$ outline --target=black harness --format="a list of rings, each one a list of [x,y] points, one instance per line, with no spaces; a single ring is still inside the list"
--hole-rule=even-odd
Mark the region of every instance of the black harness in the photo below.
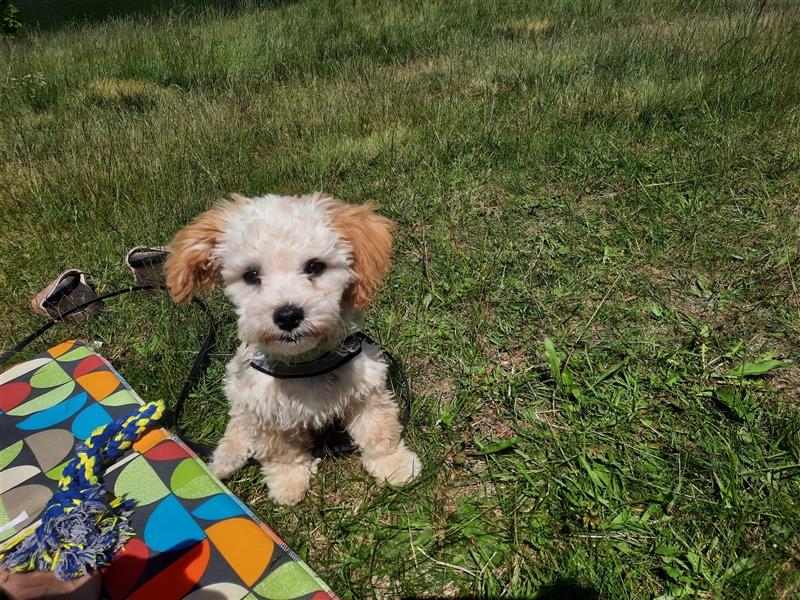
[[[310,361],[298,363],[284,363],[257,353],[251,361],[250,366],[261,373],[280,379],[299,379],[319,376],[327,374],[348,363],[360,354],[366,348],[369,353],[384,355],[389,362],[391,379],[392,369],[399,380],[401,385],[400,394],[404,399],[401,421],[406,426],[409,420],[412,402],[412,396],[409,384],[405,374],[405,370],[401,362],[387,350],[362,331],[359,331],[347,337],[335,348]]]
[[[372,354],[381,354],[387,358],[391,369],[401,385],[400,395],[405,397],[401,417],[402,424],[407,426],[410,415],[412,400],[411,392],[402,364],[388,351],[363,332],[359,331],[345,338],[340,345],[316,358],[302,363],[284,363],[260,354],[255,355],[249,366],[260,372],[279,379],[300,379],[321,376],[332,372],[350,362],[365,350]],[[313,457],[322,457],[326,455],[338,455],[351,452],[356,448],[341,422],[335,422],[315,436],[315,444],[311,451]]]
[[[335,348],[309,361],[298,363],[286,363],[267,357],[262,354],[256,354],[249,365],[260,372],[279,379],[296,379],[320,376],[331,372],[348,363],[362,352],[365,345],[372,350],[386,353],[386,351],[365,334],[359,331],[347,337]]]

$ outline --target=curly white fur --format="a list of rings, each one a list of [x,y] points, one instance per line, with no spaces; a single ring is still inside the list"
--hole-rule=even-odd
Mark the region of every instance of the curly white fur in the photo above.
[[[374,295],[388,267],[393,223],[375,214],[370,205],[354,207],[320,194],[299,197],[271,196],[250,199],[238,196],[200,216],[176,236],[166,268],[168,285],[176,301],[185,302],[221,278],[237,312],[239,337],[243,341],[226,370],[225,389],[230,405],[230,420],[212,460],[212,468],[219,477],[227,477],[252,457],[259,459],[272,499],[281,504],[294,504],[304,497],[311,479],[313,461],[309,453],[311,433],[340,418],[361,450],[364,467],[378,480],[400,485],[417,476],[422,468],[418,457],[403,444],[396,402],[386,385],[386,365],[380,356],[366,352],[329,374],[301,379],[277,379],[249,367],[255,351],[290,360],[303,360],[336,344],[359,327],[360,309]],[[272,316],[284,306],[301,307],[304,318],[288,333]],[[322,272],[308,272],[312,260],[324,265]]]

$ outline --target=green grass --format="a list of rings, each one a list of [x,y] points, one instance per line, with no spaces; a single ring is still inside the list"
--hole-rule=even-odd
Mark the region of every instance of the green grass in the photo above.
[[[351,458],[324,461],[305,502],[291,509],[272,506],[253,467],[236,475],[230,485],[346,599],[423,596],[561,597],[569,585],[605,598],[792,598],[800,594],[800,371],[800,297],[797,290],[800,255],[800,8],[793,2],[543,0],[539,2],[281,2],[152,10],[31,31],[0,49],[0,300],[3,308],[0,343],[8,346],[36,326],[27,299],[67,265],[88,269],[104,291],[128,284],[121,257],[136,243],[166,243],[180,226],[226,193],[304,192],[320,188],[354,203],[374,199],[400,225],[393,271],[368,320],[370,329],[407,363],[417,397],[407,437],[427,465],[419,482],[405,489],[378,488]],[[174,399],[205,327],[201,314],[151,297],[119,300],[94,322],[51,333],[33,352],[72,334],[104,342],[103,351],[146,399]],[[225,330],[186,424],[196,438],[213,444],[224,430],[223,364],[236,345],[232,312],[218,290],[210,298]]]

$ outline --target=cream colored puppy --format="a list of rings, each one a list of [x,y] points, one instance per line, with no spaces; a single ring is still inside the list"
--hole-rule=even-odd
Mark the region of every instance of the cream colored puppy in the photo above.
[[[239,336],[242,342],[226,369],[225,390],[230,406],[230,420],[210,464],[215,474],[224,479],[254,456],[261,464],[271,499],[290,506],[305,497],[312,472],[311,433],[340,418],[358,447],[366,470],[377,479],[397,485],[415,478],[421,470],[420,459],[402,441],[398,407],[386,383],[387,367],[379,355],[367,350],[328,374],[296,379],[277,379],[250,366],[253,359],[261,355],[287,363],[303,363],[338,347],[347,336],[359,330],[362,310],[378,289],[389,267],[393,222],[375,213],[371,205],[353,206],[319,193],[298,197],[270,195],[252,199],[236,195],[203,214],[176,235],[166,267],[168,285],[175,302],[189,302],[197,292],[211,288],[220,278],[237,311]]]

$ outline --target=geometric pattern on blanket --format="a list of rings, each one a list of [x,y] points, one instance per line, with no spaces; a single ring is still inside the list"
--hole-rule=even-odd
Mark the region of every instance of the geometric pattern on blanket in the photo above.
[[[318,600],[337,598],[327,585],[269,528],[210,472],[203,461],[164,428],[147,431],[103,476],[104,485],[114,495],[137,500],[130,522],[136,533],[103,571],[104,595],[112,600],[176,600],[184,597],[193,600],[254,600],[260,598]],[[94,429],[130,412],[143,402],[106,360],[81,342],[67,341],[0,374],[0,546],[37,528],[44,507],[56,489],[63,466],[74,456],[77,444],[86,439]]]

